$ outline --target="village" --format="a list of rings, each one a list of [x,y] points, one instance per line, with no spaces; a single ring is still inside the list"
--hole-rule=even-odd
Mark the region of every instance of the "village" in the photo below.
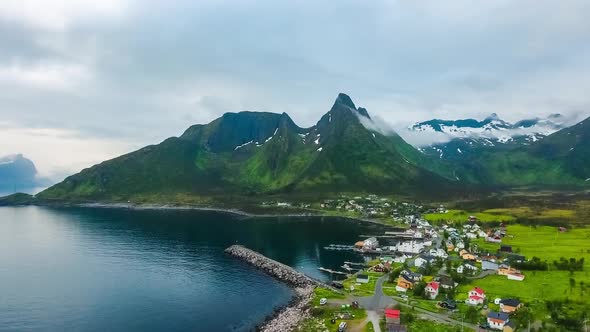
[[[461,223],[440,223],[436,225],[422,218],[422,213],[439,214],[443,216],[448,210],[442,205],[432,208],[410,203],[396,203],[371,195],[367,197],[344,198],[323,201],[320,206],[325,209],[343,209],[347,211],[361,211],[365,216],[388,215],[406,226],[382,234],[362,235],[366,237],[353,244],[333,244],[325,247],[326,250],[350,250],[363,256],[365,264],[346,262],[337,270],[320,267],[322,271],[333,275],[345,275],[346,279],[331,284],[346,293],[349,306],[364,308],[365,298],[371,298],[373,303],[365,308],[380,314],[381,331],[416,331],[417,316],[422,324],[430,324],[447,325],[450,332],[458,327],[462,330],[488,331],[529,331],[542,330],[540,322],[536,320],[526,302],[516,296],[498,296],[496,288],[488,292],[482,284],[492,279],[496,284],[505,283],[507,289],[524,282],[527,277],[522,267],[536,275],[548,267],[539,257],[527,257],[503,240],[513,238],[504,223],[481,223],[476,216],[469,216]],[[349,315],[341,315],[337,309],[329,320],[334,326],[327,325],[327,330],[344,331],[347,324],[335,324],[339,321],[347,323],[345,318],[354,319]],[[318,298],[318,306],[330,306],[333,301],[329,296]],[[332,303],[347,312],[342,297]],[[569,231],[564,227],[557,227],[554,232],[563,233]]]

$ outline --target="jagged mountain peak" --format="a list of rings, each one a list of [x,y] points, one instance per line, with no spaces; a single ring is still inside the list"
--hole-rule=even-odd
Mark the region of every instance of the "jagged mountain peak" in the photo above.
[[[343,105],[351,108],[355,110],[356,110],[356,107],[354,103],[350,97],[346,94],[342,93],[339,93],[334,103],[334,106],[332,107],[336,107],[338,105]]]

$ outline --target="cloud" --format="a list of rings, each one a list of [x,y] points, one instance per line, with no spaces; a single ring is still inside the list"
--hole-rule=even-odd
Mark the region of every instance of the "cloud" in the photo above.
[[[590,26],[585,15],[590,9],[588,1],[494,1],[474,5],[468,0],[407,2],[395,1],[300,1],[296,2],[256,1],[182,1],[0,0],[0,37],[4,47],[0,48],[0,118],[14,123],[13,135],[20,138],[39,128],[71,132],[95,145],[93,158],[83,152],[79,157],[65,148],[53,152],[72,165],[80,165],[112,155],[133,147],[153,143],[181,133],[191,124],[208,122],[228,111],[253,110],[289,113],[298,124],[310,127],[328,110],[338,92],[346,92],[359,104],[365,106],[373,117],[396,128],[431,118],[482,118],[494,112],[509,121],[555,113],[588,115],[590,98],[585,90],[590,84]],[[20,152],[15,140],[6,136],[0,154]],[[47,146],[43,141],[37,141],[39,148]]]
[[[123,13],[127,5],[126,1],[120,0],[102,0],[98,1],[94,0],[4,0],[0,2],[0,18],[10,21],[19,22],[37,28],[53,30],[63,30],[67,28],[75,21],[81,19],[98,16],[108,17],[119,16]]]
[[[37,64],[30,66],[26,66],[17,63],[13,63],[7,66],[0,66],[0,84],[22,84],[29,87],[48,89],[70,89],[79,85],[85,80],[89,79],[91,74],[87,68],[83,66],[70,64],[66,65],[52,64]]]

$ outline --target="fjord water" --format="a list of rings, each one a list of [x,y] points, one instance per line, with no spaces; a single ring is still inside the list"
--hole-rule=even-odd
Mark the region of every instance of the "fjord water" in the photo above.
[[[359,234],[374,233],[377,226],[335,219],[309,218],[247,218],[216,212],[167,210],[140,210],[76,208],[0,207],[0,331],[247,331],[251,330],[276,308],[290,301],[292,292],[288,287],[253,268],[224,254],[222,250],[233,243],[240,243],[315,277],[325,279],[330,278],[317,270],[318,266],[338,268],[344,260],[361,260],[354,253],[328,251],[322,248],[331,243],[350,244],[359,239]]]

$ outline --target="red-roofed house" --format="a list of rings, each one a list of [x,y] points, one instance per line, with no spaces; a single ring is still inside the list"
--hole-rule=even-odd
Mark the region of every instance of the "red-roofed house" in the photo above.
[[[425,293],[427,297],[431,299],[435,299],[439,292],[440,283],[435,281],[432,281],[427,284],[425,288]]]
[[[484,300],[484,298],[479,296],[473,295],[474,296],[469,296],[468,299],[466,299],[465,303],[469,305],[476,305],[483,304]]]
[[[475,287],[475,288],[469,291],[467,300],[465,302],[466,304],[473,305],[483,304],[484,301],[486,297],[485,292],[484,290],[478,287]]]
[[[485,291],[482,289],[478,287],[475,287],[475,288],[469,291],[468,294],[470,296],[477,296],[481,297],[485,299],[486,298]]]
[[[386,322],[389,323],[399,324],[400,322],[400,310],[392,309],[385,309],[384,313],[385,311]]]

